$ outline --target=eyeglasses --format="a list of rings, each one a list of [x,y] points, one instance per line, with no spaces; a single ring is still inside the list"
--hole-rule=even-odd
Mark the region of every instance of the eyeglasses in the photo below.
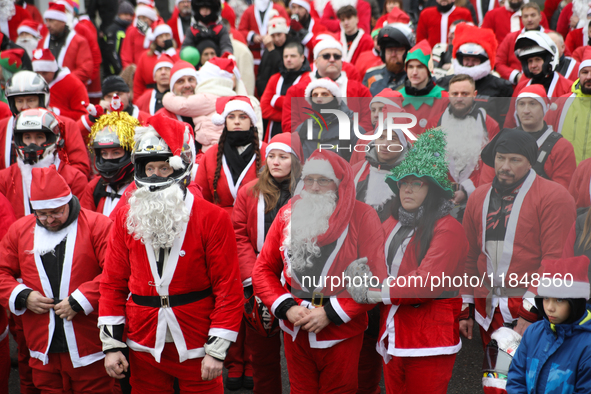
[[[335,61],[341,60],[342,59],[342,55],[341,54],[329,53],[326,53],[321,55],[321,57],[325,60],[330,60],[332,56],[333,57]]]
[[[59,219],[63,216],[65,212],[65,207],[62,211],[54,214],[42,215],[38,215],[37,212],[34,213],[37,218],[41,221],[44,221],[48,219],[49,218],[55,219]]]
[[[421,181],[398,181],[397,183],[399,190],[406,189],[410,188],[412,192],[416,192],[420,189],[421,189],[425,182]]]
[[[308,186],[313,186],[315,182],[321,187],[325,187],[331,184],[334,180],[326,178],[322,178],[316,179],[309,177],[305,177],[303,180],[305,185]]]

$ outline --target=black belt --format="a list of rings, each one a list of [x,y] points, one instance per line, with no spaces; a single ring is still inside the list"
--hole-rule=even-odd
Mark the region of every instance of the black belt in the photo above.
[[[309,301],[312,305],[317,306],[324,306],[330,302],[330,296],[326,296],[326,297],[321,293],[314,292],[312,295],[313,296],[312,298],[308,298],[300,297],[296,294],[294,294],[294,293],[291,286],[287,283],[286,284],[288,291],[297,297],[304,301]]]
[[[439,297],[435,298],[438,300],[441,300],[453,298],[457,297],[459,295],[459,291],[457,290],[452,290],[448,291],[445,291],[441,293]]]
[[[144,296],[132,294],[132,299],[137,305],[158,308],[163,308],[181,306],[201,300],[211,295],[212,291],[211,287],[204,290],[187,293],[183,294],[163,296]]]

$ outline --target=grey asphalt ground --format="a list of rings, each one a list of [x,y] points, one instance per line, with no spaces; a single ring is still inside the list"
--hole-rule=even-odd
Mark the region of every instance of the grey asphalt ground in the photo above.
[[[448,394],[473,394],[482,393],[481,384],[481,375],[480,371],[482,366],[483,353],[480,336],[478,330],[474,330],[474,336],[472,340],[467,340],[462,337],[463,346],[456,359],[453,375],[448,388]],[[9,383],[9,394],[19,394],[18,376],[18,372],[16,368],[16,344],[11,340],[11,354],[14,368],[12,368]],[[284,358],[282,358],[282,371],[283,393],[289,394],[289,380]],[[235,391],[225,390],[225,394],[248,394],[253,392],[249,390],[243,390]],[[385,393],[384,385],[381,381],[382,393]],[[426,380],[430,377],[425,376]]]

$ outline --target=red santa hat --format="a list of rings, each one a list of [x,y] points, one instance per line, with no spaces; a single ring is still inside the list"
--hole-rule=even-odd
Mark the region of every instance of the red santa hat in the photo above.
[[[287,22],[285,18],[278,16],[276,16],[269,20],[268,34],[282,33],[286,34],[289,32],[289,28],[287,24]]]
[[[4,50],[0,52],[0,67],[10,72],[15,73],[21,70],[22,66],[22,60],[25,54],[26,53],[24,49],[16,48],[14,49],[10,49]],[[0,34],[0,39],[4,36]]]
[[[537,291],[538,296],[556,298],[584,299],[589,300],[590,293],[591,289],[588,278],[589,258],[585,256],[576,256],[578,257],[565,258],[557,260],[542,260],[541,266],[538,272],[541,278],[547,277],[551,280],[541,279]]]
[[[170,84],[170,90],[172,91],[174,85],[177,81],[179,79],[186,76],[192,76],[197,78],[197,72],[194,66],[184,60],[180,60],[173,64],[171,71]]]
[[[517,106],[518,101],[522,98],[533,98],[541,104],[543,109],[544,115],[550,110],[556,110],[557,106],[556,103],[551,103],[543,86],[538,84],[533,84],[523,88],[517,97],[515,105]],[[515,120],[519,126],[520,123],[517,117],[517,110],[515,110]]]
[[[138,1],[138,4],[135,10],[135,13],[136,17],[143,16],[148,17],[150,20],[155,21],[158,19],[158,15],[155,9],[153,4],[149,2]]]
[[[383,89],[380,93],[373,97],[370,103],[370,109],[372,104],[378,102],[388,106],[392,106],[396,109],[402,110],[401,104],[403,96],[399,91],[395,91],[391,89]]]
[[[335,49],[339,50],[342,55],[343,45],[331,36],[327,36],[327,37],[321,40],[319,35],[317,38],[319,40],[314,47],[313,53],[315,59],[319,57],[319,54],[323,51],[327,49]]]
[[[168,161],[171,167],[176,170],[184,169],[184,166],[181,157],[183,150],[183,146],[186,141],[189,145],[192,139],[191,132],[187,124],[174,119],[160,113],[159,113],[147,119],[146,124],[153,127],[161,138],[165,141],[173,155]]]
[[[587,46],[583,51],[582,60],[579,67],[578,72],[580,73],[583,68],[591,66],[591,47]]]
[[[58,4],[60,4],[64,5],[65,8],[67,13],[73,14],[74,12],[74,7],[72,3],[68,1],[64,0],[58,0],[54,1]]]
[[[308,0],[293,0],[288,4],[294,4],[298,5],[303,8],[309,13],[311,12],[311,6]]]
[[[461,47],[467,44],[474,44],[480,47],[487,55],[492,67],[494,70],[496,53],[498,44],[494,32],[490,29],[477,27],[467,23],[459,23],[456,27],[453,43],[453,48],[452,57],[456,59],[456,54]]]
[[[257,117],[251,103],[250,99],[246,96],[227,96],[218,98],[216,102],[216,114],[213,115],[211,120],[214,125],[220,126],[225,124],[225,121],[228,114],[234,111],[241,111],[248,115],[253,126],[257,124]]]
[[[321,78],[311,81],[307,86],[305,92],[305,98],[308,103],[312,104],[311,96],[314,89],[319,87],[327,89],[337,100],[340,105],[343,95],[339,87],[336,82],[335,82],[329,78]]]
[[[266,148],[266,156],[268,156],[270,152],[275,149],[283,151],[287,153],[292,153],[301,161],[303,157],[303,152],[299,136],[291,133],[281,133],[274,136],[269,143]]]
[[[199,83],[207,80],[213,78],[226,78],[231,79],[232,75],[234,75],[238,81],[240,78],[240,73],[236,63],[233,59],[227,58],[214,57],[208,60],[199,70],[197,74],[197,78]]]
[[[17,29],[17,33],[20,35],[22,33],[27,33],[32,35],[36,38],[41,38],[41,33],[42,25],[30,19],[26,19],[19,25]]]
[[[31,192],[30,201],[31,205],[34,210],[47,209],[53,209],[58,208],[68,203],[72,198],[71,190],[64,178],[57,172],[56,166],[52,164],[48,167],[42,168],[32,168]]]
[[[44,19],[51,19],[61,21],[67,23],[68,21],[66,13],[66,9],[65,5],[52,2],[49,3],[49,8],[45,11],[44,16],[43,14]]]
[[[164,67],[173,68],[173,61],[171,57],[167,54],[163,54],[158,57],[156,65],[154,67],[153,72],[153,76],[155,79],[155,74],[157,70]]]
[[[154,42],[159,35],[168,33],[172,36],[172,28],[161,19],[157,19],[152,25],[151,28],[151,32],[149,35],[149,39]]]
[[[33,51],[32,61],[33,71],[36,72],[54,72],[58,71],[58,65],[55,58],[49,48],[43,49],[37,49]]]

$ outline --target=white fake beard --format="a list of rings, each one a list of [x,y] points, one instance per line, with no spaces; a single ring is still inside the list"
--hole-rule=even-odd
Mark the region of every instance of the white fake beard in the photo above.
[[[459,63],[457,59],[452,59],[453,68],[456,75],[461,74],[466,74],[472,77],[476,81],[481,79],[485,77],[492,72],[490,61],[490,59],[479,65],[471,67],[465,67]]]
[[[39,40],[34,38],[30,37],[23,38],[19,37],[15,43],[25,49],[30,58],[33,58],[33,52],[37,47]]]
[[[365,203],[371,206],[376,210],[382,208],[394,195],[394,193],[385,181],[386,176],[389,174],[389,170],[380,170],[370,165],[367,190],[365,198]]]
[[[11,19],[16,13],[16,11],[14,3],[12,0],[0,0],[0,20],[7,21]]]
[[[459,181],[460,173],[467,167],[474,167],[478,161],[483,145],[487,142],[482,128],[481,121],[470,116],[463,119],[457,118],[450,113],[446,119],[442,118],[442,128],[445,133],[447,143],[446,147],[447,151],[446,154],[448,162],[453,160],[454,164],[454,172],[450,172],[455,181]]]
[[[184,224],[188,223],[191,214],[185,205],[183,192],[179,185],[173,184],[167,188],[153,192],[150,192],[148,187],[141,187],[134,191],[129,200],[130,207],[126,223],[129,234],[133,234],[134,240],[141,240],[142,243],[150,243],[155,249],[162,248],[170,248],[178,235],[182,232]]]
[[[77,220],[75,220],[70,225],[57,231],[51,231],[37,224],[34,231],[34,249],[26,252],[31,254],[36,253],[40,256],[42,256],[48,253],[53,253],[56,246],[60,244],[68,234],[72,226],[77,226]]]
[[[24,191],[29,198],[30,195],[30,191],[32,179],[32,168],[46,168],[55,162],[55,155],[48,155],[40,160],[36,163],[32,165],[26,164],[19,158],[17,158],[17,162],[26,188]]]
[[[268,8],[270,1],[271,0],[255,0],[254,2],[255,6],[255,10],[260,11],[264,11]]]
[[[288,216],[287,226],[284,230],[285,237],[281,250],[288,250],[292,270],[300,272],[313,265],[312,257],[320,257],[320,248],[317,244],[317,237],[325,233],[329,228],[329,220],[335,209],[337,204],[336,197],[336,193],[332,191],[322,194],[316,194],[303,190],[300,193],[301,198],[294,203],[291,209],[286,211],[286,217]]]
[[[580,21],[587,21],[587,12],[589,8],[588,1],[589,0],[574,0],[572,1],[573,5],[572,12],[573,14],[578,16]],[[577,27],[582,27],[578,25]]]

